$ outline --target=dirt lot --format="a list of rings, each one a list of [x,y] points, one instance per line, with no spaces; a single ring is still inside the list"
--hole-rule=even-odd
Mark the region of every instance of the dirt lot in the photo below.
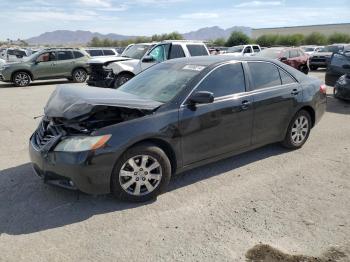
[[[134,204],[118,202],[109,196],[97,196],[81,195],[77,198],[77,193],[43,184],[32,172],[27,152],[28,139],[39,121],[32,118],[41,115],[46,101],[57,83],[65,83],[65,80],[39,83],[27,88],[14,88],[0,82],[0,261],[176,261],[350,261],[350,104],[336,100],[329,96],[327,112],[318,126],[313,129],[309,140],[301,150],[289,152],[276,145],[272,145],[187,172],[173,179],[168,192],[162,195],[154,202],[143,204]],[[312,74],[323,79],[324,72],[317,72]]]

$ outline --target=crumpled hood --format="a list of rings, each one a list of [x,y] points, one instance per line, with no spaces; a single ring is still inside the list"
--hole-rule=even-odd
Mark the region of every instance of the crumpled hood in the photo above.
[[[144,99],[134,95],[113,89],[92,87],[85,85],[78,86],[66,84],[68,85],[59,85],[50,97],[44,109],[45,115],[48,117],[52,117],[63,118],[68,120],[87,115],[97,106],[106,106],[127,108],[145,110],[154,110],[163,104],[153,100]]]
[[[131,60],[131,58],[118,56],[105,56],[103,57],[95,57],[88,60],[88,64],[93,64],[91,65],[98,64],[108,64],[114,62],[122,61]]]

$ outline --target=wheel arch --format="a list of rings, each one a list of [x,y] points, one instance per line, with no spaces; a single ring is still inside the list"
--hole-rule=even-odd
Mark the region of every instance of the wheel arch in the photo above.
[[[78,67],[73,68],[71,72],[71,76],[73,76],[74,71],[79,70],[77,69],[81,69],[84,70],[88,75],[88,70],[82,66],[76,66]]]
[[[19,72],[24,72],[28,74],[29,74],[30,78],[31,82],[32,81],[34,80],[34,76],[33,75],[30,71],[31,70],[23,69],[17,69],[19,70],[14,70],[16,71],[12,72],[11,77],[11,81],[13,82],[15,74]]]
[[[299,109],[298,112],[302,110],[303,110],[307,111],[310,115],[312,123],[312,127],[314,127],[316,119],[316,114],[314,108],[310,107],[312,106],[306,105],[308,106],[304,106]]]
[[[125,70],[120,72],[116,75],[114,76],[117,77],[121,75],[129,75],[133,77],[136,75],[134,73],[130,71]]]

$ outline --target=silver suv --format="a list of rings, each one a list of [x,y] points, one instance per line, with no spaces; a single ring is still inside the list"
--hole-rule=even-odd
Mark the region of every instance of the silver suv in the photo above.
[[[106,61],[106,59],[100,60],[100,64],[96,59],[90,61],[91,74],[87,84],[102,87],[106,87],[117,88],[142,71],[153,65],[170,59],[197,56],[208,56],[209,52],[206,46],[203,42],[182,40],[168,40],[155,44],[136,44],[123,53],[119,59]],[[146,49],[145,45],[147,45],[148,50],[144,50]]]

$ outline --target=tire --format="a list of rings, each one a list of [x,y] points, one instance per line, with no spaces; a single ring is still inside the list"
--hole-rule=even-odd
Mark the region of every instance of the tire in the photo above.
[[[338,98],[338,90],[335,86],[333,89],[333,96],[336,98]]]
[[[118,75],[117,76],[115,79],[113,87],[116,89],[120,87],[122,85],[128,81],[135,76],[131,75],[133,74],[126,73],[122,73]]]
[[[302,65],[299,67],[299,71],[300,71],[307,75],[309,73],[309,69],[307,65]]]
[[[29,85],[31,81],[31,79],[30,75],[26,72],[20,71],[21,72],[16,72],[13,76],[13,82],[16,87],[24,87]]]
[[[150,143],[142,143],[127,150],[120,158],[115,165],[111,178],[111,193],[117,198],[123,200],[135,202],[143,202],[151,200],[155,198],[166,189],[171,177],[171,165],[169,159],[162,149]]]
[[[75,69],[72,74],[72,81],[76,83],[82,83],[86,81],[87,79],[87,71],[85,69],[79,68],[77,69]]]
[[[285,138],[282,143],[283,146],[289,149],[296,149],[300,148],[304,145],[308,138],[311,130],[312,124],[311,117],[310,115],[307,111],[303,110],[298,111],[291,121],[288,128]]]
[[[318,66],[312,65],[310,65],[310,69],[316,71],[318,68]]]

